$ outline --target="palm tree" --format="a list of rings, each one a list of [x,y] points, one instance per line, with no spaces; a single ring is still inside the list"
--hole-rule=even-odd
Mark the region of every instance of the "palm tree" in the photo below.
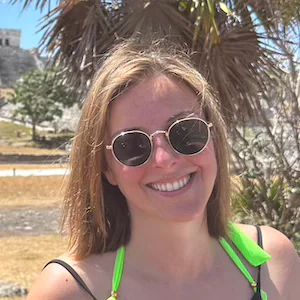
[[[230,121],[235,120],[239,121],[254,117],[258,111],[256,104],[257,89],[263,89],[268,77],[268,85],[275,84],[274,78],[279,77],[282,71],[278,66],[277,62],[284,53],[277,53],[275,41],[279,41],[275,34],[287,26],[294,28],[299,24],[299,9],[300,5],[298,0],[226,0],[222,2],[218,0],[118,0],[113,1],[95,0],[58,0],[54,1],[48,0],[11,0],[12,3],[22,2],[25,10],[30,4],[35,4],[36,8],[46,12],[41,24],[41,30],[45,32],[40,45],[52,54],[54,61],[65,67],[65,74],[72,85],[84,91],[97,68],[99,60],[113,44],[125,38],[134,37],[144,40],[155,37],[165,37],[176,43],[187,46],[197,67],[215,89],[223,109],[223,113]]]

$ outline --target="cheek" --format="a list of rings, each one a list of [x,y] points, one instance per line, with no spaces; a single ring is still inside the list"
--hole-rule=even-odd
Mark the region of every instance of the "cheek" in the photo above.
[[[141,167],[133,168],[124,166],[115,161],[112,166],[112,169],[111,169],[116,180],[116,184],[122,189],[126,189],[130,186],[131,189],[133,185],[137,185],[141,183],[145,172],[145,167]]]
[[[204,151],[203,150],[203,154],[205,154],[206,158],[211,161],[216,161],[216,156],[214,144],[212,140],[211,140]]]
[[[217,169],[217,163],[215,151],[213,142],[211,140],[204,151],[199,154],[195,156],[192,156],[191,158],[195,164],[196,164],[203,168],[207,168],[211,170],[209,171],[216,173]]]
[[[120,166],[116,171],[115,169],[116,175],[116,183],[122,193],[127,200],[128,201],[135,201],[134,199],[138,200],[139,199],[144,196],[143,193],[143,187],[142,189],[144,174],[143,167],[138,168],[134,168],[122,167],[122,165],[120,169]]]

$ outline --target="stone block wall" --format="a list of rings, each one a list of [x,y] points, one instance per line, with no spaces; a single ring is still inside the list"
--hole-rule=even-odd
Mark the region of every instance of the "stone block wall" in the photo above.
[[[0,29],[0,47],[15,47],[20,48],[21,32],[21,30],[9,29]]]

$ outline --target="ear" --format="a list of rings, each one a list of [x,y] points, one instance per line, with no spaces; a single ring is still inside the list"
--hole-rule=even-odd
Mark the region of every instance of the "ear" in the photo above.
[[[104,171],[103,172],[104,174],[109,183],[114,186],[117,186],[117,181],[116,183],[115,177],[110,168],[109,167]]]

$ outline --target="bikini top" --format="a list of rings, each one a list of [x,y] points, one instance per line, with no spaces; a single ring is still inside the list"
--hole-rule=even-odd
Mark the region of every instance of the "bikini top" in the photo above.
[[[219,242],[225,251],[248,281],[254,291],[254,294],[251,300],[267,300],[268,298],[267,294],[261,289],[260,274],[260,269],[261,265],[267,262],[271,257],[270,255],[263,250],[261,230],[259,226],[256,226],[258,235],[258,239],[257,244],[237,227],[236,225],[230,222],[229,225],[229,238],[234,245],[248,262],[250,264],[258,269],[257,280],[255,281],[239,257],[230,245],[225,238],[220,238]],[[106,300],[116,300],[118,297],[118,291],[122,277],[124,263],[126,250],[122,245],[117,251],[112,282],[112,287],[111,296]],[[97,300],[90,290],[76,271],[69,265],[62,260],[54,259],[47,263],[44,268],[51,263],[57,263],[63,266],[86,291],[90,295],[93,300]]]

